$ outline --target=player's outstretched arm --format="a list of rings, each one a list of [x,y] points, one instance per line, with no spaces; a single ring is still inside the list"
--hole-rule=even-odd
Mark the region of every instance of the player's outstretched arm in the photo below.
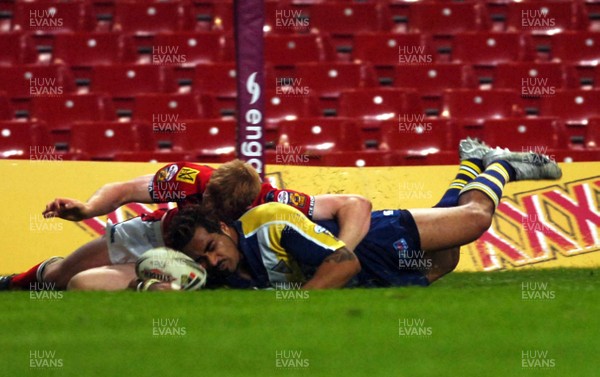
[[[312,278],[302,286],[306,289],[340,288],[345,286],[354,276],[360,272],[361,268],[360,263],[354,253],[343,246],[327,257],[323,261]]]
[[[313,221],[336,219],[340,228],[338,238],[344,242],[349,250],[353,251],[366,235],[369,229],[370,225],[372,205],[368,199],[359,195],[335,195],[327,194],[315,196],[315,203],[313,217]]]
[[[45,218],[57,217],[72,221],[79,221],[97,216],[108,214],[123,205],[131,202],[148,203],[153,203],[148,191],[148,184],[154,175],[147,175],[124,182],[109,183],[101,187],[88,201],[84,203],[74,199],[62,198],[57,198],[47,204],[43,214]]]

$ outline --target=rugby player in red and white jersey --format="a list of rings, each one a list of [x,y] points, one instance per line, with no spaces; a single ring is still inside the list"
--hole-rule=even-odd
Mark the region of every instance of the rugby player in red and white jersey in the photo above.
[[[163,209],[115,224],[108,223],[105,235],[84,245],[65,258],[53,257],[20,274],[4,277],[0,283],[0,289],[36,289],[40,286],[64,290],[73,276],[88,269],[105,266],[113,266],[112,271],[119,271],[119,265],[131,264],[123,269],[131,270],[131,266],[142,253],[154,247],[165,246],[163,235],[169,227],[172,218],[180,208],[190,204],[203,204],[223,220],[234,221],[248,209],[267,202],[278,202],[290,205],[299,210],[308,217],[315,220],[337,219],[342,229],[340,237],[352,249],[359,243],[369,229],[371,204],[366,198],[356,195],[321,195],[313,196],[291,190],[277,189],[267,182],[261,182],[259,175],[250,165],[236,159],[215,169],[208,166],[185,162],[177,162],[166,165],[153,175],[148,175],[124,182],[110,183],[103,186],[85,203],[74,199],[57,198],[48,204],[42,214],[46,217],[59,217],[73,222],[107,214],[125,204],[133,202],[146,203],[176,202],[179,208]],[[125,289],[129,283],[117,278],[121,274],[115,273],[115,279],[108,279],[104,289]]]

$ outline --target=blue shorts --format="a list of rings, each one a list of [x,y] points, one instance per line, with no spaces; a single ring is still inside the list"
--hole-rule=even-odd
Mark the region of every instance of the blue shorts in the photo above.
[[[408,210],[384,210],[371,212],[371,225],[368,233],[354,251],[360,261],[362,270],[351,282],[349,286],[377,287],[414,285],[427,286],[429,283],[422,271],[426,270],[430,262],[424,258],[424,253],[421,249],[419,232],[412,215]],[[331,229],[332,222],[320,223],[337,235],[337,226]]]

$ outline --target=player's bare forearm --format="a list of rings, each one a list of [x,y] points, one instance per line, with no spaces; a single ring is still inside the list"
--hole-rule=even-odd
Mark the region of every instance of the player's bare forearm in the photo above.
[[[321,220],[336,219],[340,228],[338,238],[344,242],[349,250],[353,251],[366,235],[369,229],[371,216],[372,204],[368,199],[358,195],[319,195],[315,197],[315,209],[313,217],[315,221]]]
[[[73,199],[59,198],[48,204],[43,214],[46,217],[58,217],[72,221],[78,221],[94,217],[108,214],[123,205],[131,202],[152,203],[151,197],[148,192],[148,184],[153,176],[149,175],[130,180],[132,181],[110,183],[103,186],[85,203],[83,203]]]
[[[317,270],[315,274],[308,282],[304,284],[303,289],[315,289],[338,288],[344,287],[354,276],[360,272],[361,268],[360,264],[355,254],[345,247],[339,249],[324,260]]]

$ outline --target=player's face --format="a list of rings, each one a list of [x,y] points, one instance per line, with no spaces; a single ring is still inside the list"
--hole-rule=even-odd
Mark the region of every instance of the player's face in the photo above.
[[[194,236],[190,242],[186,245],[182,251],[204,267],[210,272],[212,270],[221,273],[231,273],[235,272],[240,261],[240,254],[233,240],[227,234],[209,233],[203,227],[197,227]]]

